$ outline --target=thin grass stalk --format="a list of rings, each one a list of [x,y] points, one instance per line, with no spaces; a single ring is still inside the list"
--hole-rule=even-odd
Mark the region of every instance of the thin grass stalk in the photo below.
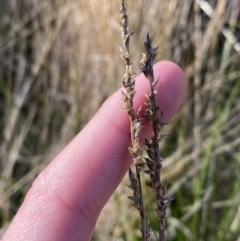
[[[146,226],[143,199],[141,181],[140,173],[143,168],[143,163],[141,160],[141,152],[140,139],[142,124],[143,119],[139,117],[140,108],[135,118],[133,100],[135,93],[135,74],[133,70],[130,56],[129,47],[130,38],[133,34],[128,26],[128,18],[124,2],[123,0],[120,9],[121,19],[120,24],[123,42],[123,46],[119,48],[121,57],[125,64],[125,72],[122,82],[126,92],[122,92],[124,104],[124,109],[130,118],[131,146],[129,150],[133,158],[133,162],[135,166],[136,172],[136,176],[133,172],[130,166],[129,171],[129,177],[130,183],[129,188],[133,189],[133,196],[127,197],[133,201],[134,206],[138,209],[141,219],[141,226],[142,240],[147,241]]]
[[[165,224],[166,210],[170,203],[174,199],[172,195],[165,197],[166,189],[166,181],[162,185],[161,179],[162,163],[161,165],[162,160],[159,147],[159,141],[165,136],[160,133],[162,128],[164,124],[163,119],[163,114],[161,111],[159,115],[160,109],[156,101],[156,97],[157,93],[156,86],[158,82],[154,80],[153,66],[157,52],[158,47],[152,48],[152,41],[148,34],[147,35],[145,45],[146,53],[144,53],[140,62],[142,65],[141,69],[145,76],[149,81],[151,91],[149,95],[146,95],[147,99],[146,103],[145,117],[147,121],[149,121],[152,127],[153,134],[150,140],[145,139],[145,143],[147,150],[148,157],[145,158],[148,169],[144,172],[149,175],[150,179],[147,184],[155,195],[157,205],[156,206],[156,210],[158,222],[158,233],[160,241],[165,241]]]

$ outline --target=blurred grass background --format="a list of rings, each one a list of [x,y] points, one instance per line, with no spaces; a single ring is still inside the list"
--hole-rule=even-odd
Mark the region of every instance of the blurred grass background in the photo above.
[[[51,160],[81,129],[90,119],[108,96],[120,87],[124,68],[117,49],[122,44],[118,22],[120,1],[48,0],[0,0],[0,163],[0,237],[2,235],[21,204],[27,191],[38,174]],[[154,39],[154,45],[159,45],[157,60],[168,59],[180,65],[185,72],[188,80],[188,93],[186,101],[180,111],[164,130],[171,136],[161,144],[162,154],[166,159],[164,166],[164,176],[168,181],[168,191],[176,196],[169,209],[167,221],[167,232],[168,240],[230,240],[240,241],[240,83],[240,0],[168,0],[128,0],[126,4],[129,15],[129,24],[135,33],[132,38],[131,51],[133,55],[134,69],[138,70],[145,37],[148,31]],[[104,209],[98,221],[93,240],[140,240],[139,221],[137,212],[126,197],[132,193],[126,186],[128,182],[127,177],[118,188]],[[144,189],[150,225],[156,226],[154,218],[154,202],[150,194]]]

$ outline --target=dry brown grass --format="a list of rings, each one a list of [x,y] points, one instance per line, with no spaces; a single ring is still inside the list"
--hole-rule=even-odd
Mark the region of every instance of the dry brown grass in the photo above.
[[[52,158],[88,121],[107,97],[119,87],[124,70],[118,52],[121,41],[117,19],[120,1],[46,0],[5,1],[0,0],[0,123],[1,130],[0,137],[1,146],[0,151],[1,178],[0,183],[1,232],[2,234],[17,210],[33,180]],[[238,0],[229,0],[209,1],[215,14],[208,12],[210,8],[205,1],[171,1],[145,0],[141,1],[128,1],[129,21],[134,32],[131,48],[134,53],[140,53],[133,57],[133,63],[139,63],[146,33],[150,32],[159,48],[157,60],[168,59],[178,63],[185,71],[189,84],[188,96],[184,106],[164,132],[172,134],[162,147],[166,159],[164,175],[170,182],[169,192],[176,194],[177,198],[174,206],[168,214],[168,240],[237,240],[240,236],[237,225],[240,215],[238,205],[239,201],[240,141],[239,135],[240,131],[240,102],[239,89],[240,78],[239,65],[240,19],[239,14],[240,4]],[[129,206],[125,199],[129,194],[124,181],[104,209],[97,225],[95,236],[97,240],[135,240],[139,234],[137,220],[133,213],[129,214]],[[136,71],[139,66],[133,66]],[[147,204],[151,205],[151,199]]]

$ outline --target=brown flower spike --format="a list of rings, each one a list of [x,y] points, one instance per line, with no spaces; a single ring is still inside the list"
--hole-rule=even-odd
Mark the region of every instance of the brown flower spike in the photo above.
[[[140,108],[135,116],[134,111],[133,100],[135,93],[135,74],[132,67],[129,50],[130,37],[134,34],[130,30],[127,22],[128,18],[124,2],[123,0],[120,9],[121,19],[120,24],[123,42],[123,46],[119,48],[121,58],[123,59],[125,66],[125,72],[122,83],[125,89],[122,93],[124,104],[124,110],[129,116],[131,125],[130,129],[132,145],[129,149],[132,156],[135,167],[135,174],[130,167],[129,170],[129,177],[130,183],[129,188],[133,189],[133,195],[129,197],[135,207],[139,211],[141,219],[141,225],[142,241],[150,241],[152,232],[147,226],[144,212],[144,208],[142,191],[140,174],[145,165],[142,160],[142,149],[140,144],[140,140],[143,120],[148,121],[152,127],[152,136],[150,140],[145,139],[146,152],[148,156],[145,160],[146,165],[148,169],[143,171],[148,175],[150,179],[146,184],[154,193],[156,200],[156,210],[158,222],[158,237],[155,238],[160,241],[165,241],[165,224],[166,210],[170,203],[175,198],[172,196],[165,197],[166,189],[166,181],[163,185],[161,182],[162,159],[160,155],[159,145],[159,141],[166,136],[160,134],[162,128],[164,125],[163,118],[163,114],[160,110],[159,106],[157,106],[156,97],[157,92],[156,87],[158,80],[154,81],[153,65],[157,54],[158,47],[152,47],[152,41],[148,33],[144,44],[145,46],[146,53],[143,53],[142,58],[140,62],[142,66],[141,70],[149,81],[151,89],[150,94],[146,95],[144,118],[140,118]]]
[[[152,127],[152,135],[151,140],[145,139],[146,150],[149,158],[145,158],[146,164],[149,169],[144,172],[149,175],[150,179],[147,183],[147,185],[153,192],[156,198],[156,209],[158,221],[159,241],[165,241],[165,224],[166,210],[170,203],[174,198],[172,195],[165,197],[166,189],[167,185],[166,182],[161,183],[162,159],[160,155],[159,142],[164,136],[160,133],[162,128],[165,124],[163,121],[163,114],[160,110],[159,106],[157,106],[156,97],[157,92],[156,87],[158,80],[154,82],[153,66],[157,52],[158,47],[152,48],[152,41],[148,33],[147,35],[145,45],[146,53],[144,53],[140,62],[142,65],[141,69],[145,76],[149,81],[151,91],[149,95],[146,95],[147,99],[146,103],[145,116],[146,120],[149,121]]]
[[[125,72],[122,82],[126,92],[122,92],[123,99],[124,103],[124,110],[128,115],[130,119],[130,125],[131,139],[132,145],[129,150],[133,158],[133,162],[135,166],[136,173],[133,172],[130,166],[129,171],[129,177],[130,183],[129,188],[133,189],[133,196],[127,197],[132,200],[135,208],[139,211],[141,219],[141,224],[142,240],[146,240],[147,231],[146,226],[142,193],[140,173],[143,168],[142,155],[142,151],[140,143],[140,140],[142,124],[143,119],[139,117],[140,109],[135,118],[133,100],[135,93],[135,79],[134,81],[135,74],[132,68],[132,65],[130,57],[129,48],[130,37],[132,36],[133,32],[131,32],[128,26],[128,18],[124,2],[123,0],[120,8],[121,20],[119,22],[121,29],[122,36],[123,42],[123,46],[119,48],[121,58],[123,59],[125,66]]]

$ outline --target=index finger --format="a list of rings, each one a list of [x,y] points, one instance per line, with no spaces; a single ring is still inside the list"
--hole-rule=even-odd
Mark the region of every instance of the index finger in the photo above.
[[[96,221],[101,210],[122,179],[128,168],[131,163],[131,158],[128,152],[128,146],[130,146],[129,123],[129,119],[122,109],[123,104],[121,94],[121,89],[110,97],[103,105],[93,118],[86,126],[71,142],[49,165],[38,177],[33,184],[17,214],[5,234],[2,240],[29,240],[33,241],[38,240],[89,240],[94,229]],[[158,85],[157,101],[163,111],[165,118],[165,122],[169,120],[179,108],[183,101],[186,93],[186,82],[185,77],[181,69],[176,65],[168,61],[164,61],[154,65],[154,73],[156,78],[160,76],[160,82]],[[135,106],[138,107],[143,103],[145,93],[149,92],[149,85],[142,73],[136,80],[136,89]]]

